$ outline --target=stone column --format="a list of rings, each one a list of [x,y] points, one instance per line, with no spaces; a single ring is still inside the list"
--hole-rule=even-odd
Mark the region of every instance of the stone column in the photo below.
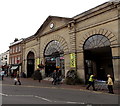
[[[25,54],[25,42],[23,40],[22,47],[22,72],[25,72],[26,68],[25,70],[25,61],[26,63]]]
[[[81,53],[77,53],[77,71],[79,78],[83,80],[84,83],[85,81],[85,76],[84,63],[84,59],[83,52],[79,52]]]
[[[119,2],[117,7],[118,9],[118,56],[120,57],[120,2]],[[119,57],[118,62],[118,71],[120,71],[120,59]],[[120,72],[119,73],[119,79],[118,77],[119,81],[119,85],[120,83]]]
[[[40,63],[41,65],[41,63],[45,66],[45,60],[44,55],[41,48],[43,47],[40,46],[41,42],[41,38],[39,38],[39,53]],[[46,68],[44,67],[41,72],[43,77],[45,77],[45,69]],[[44,47],[44,49],[45,49],[45,48]]]
[[[70,69],[70,58],[69,54],[65,54],[64,56],[64,60],[65,72],[65,78],[67,73]]]
[[[113,68],[114,72],[115,81],[120,83],[120,71],[119,73],[120,69],[120,3],[117,3],[116,1],[115,6],[117,7],[118,13],[118,34],[117,32],[118,36],[117,34],[118,38],[118,44],[116,44],[114,48],[112,48],[113,64]]]
[[[45,65],[45,62],[44,57],[40,57],[40,64],[43,63],[41,64]],[[41,71],[43,78],[45,75],[45,66]]]
[[[113,64],[114,77],[115,81],[120,81],[119,77],[120,75],[120,71],[119,73],[120,67],[120,59],[119,58],[120,56],[117,55],[119,55],[119,51],[120,49],[116,47],[117,48],[112,48],[112,56],[113,60],[112,58]]]
[[[77,69],[77,63],[76,58],[77,60],[76,49],[76,34],[75,30],[76,32],[75,21],[72,21],[68,24],[69,32],[70,46],[70,55],[71,53],[75,54],[75,66],[71,67],[70,65],[70,69],[78,70]],[[69,57],[70,59],[70,56]],[[71,62],[71,59],[70,60]]]

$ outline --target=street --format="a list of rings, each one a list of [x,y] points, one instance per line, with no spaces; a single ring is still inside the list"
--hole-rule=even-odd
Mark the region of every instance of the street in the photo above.
[[[37,84],[40,84],[36,81],[34,81],[34,86],[33,84],[29,85],[25,82],[21,85],[15,85],[11,82],[3,81],[3,82],[0,86],[2,86],[2,92],[0,92],[0,94],[2,97],[2,104],[118,104],[118,95],[105,93],[101,93],[96,91],[92,91],[92,92],[88,90],[72,89],[63,88],[55,87],[59,85],[47,86],[45,86],[41,84],[38,87]]]

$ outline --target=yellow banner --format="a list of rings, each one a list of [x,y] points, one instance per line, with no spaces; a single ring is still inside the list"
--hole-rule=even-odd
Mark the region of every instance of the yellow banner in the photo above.
[[[70,67],[76,67],[76,60],[75,53],[71,53],[70,56]]]
[[[39,67],[38,66],[40,63],[40,58],[37,58],[36,61],[36,65],[38,69]]]

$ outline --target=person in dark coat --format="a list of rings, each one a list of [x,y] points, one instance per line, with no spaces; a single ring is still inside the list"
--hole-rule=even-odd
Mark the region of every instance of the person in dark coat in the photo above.
[[[57,80],[56,78],[57,82],[56,80],[57,84],[60,84],[61,80],[62,80],[61,71],[62,70],[58,69],[56,74],[57,76]]]
[[[53,79],[52,84],[56,85],[57,79],[57,73],[55,69],[53,73],[52,72],[52,77]]]
[[[34,79],[38,80],[40,83],[42,79],[42,75],[39,68],[37,68],[37,69],[34,73]]]

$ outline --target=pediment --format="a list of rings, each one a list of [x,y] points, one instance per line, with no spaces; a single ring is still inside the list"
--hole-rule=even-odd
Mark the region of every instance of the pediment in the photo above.
[[[71,18],[58,17],[54,16],[49,16],[44,22],[41,26],[36,33],[37,36],[40,36],[52,31],[61,27],[65,25],[70,21],[73,19]]]

